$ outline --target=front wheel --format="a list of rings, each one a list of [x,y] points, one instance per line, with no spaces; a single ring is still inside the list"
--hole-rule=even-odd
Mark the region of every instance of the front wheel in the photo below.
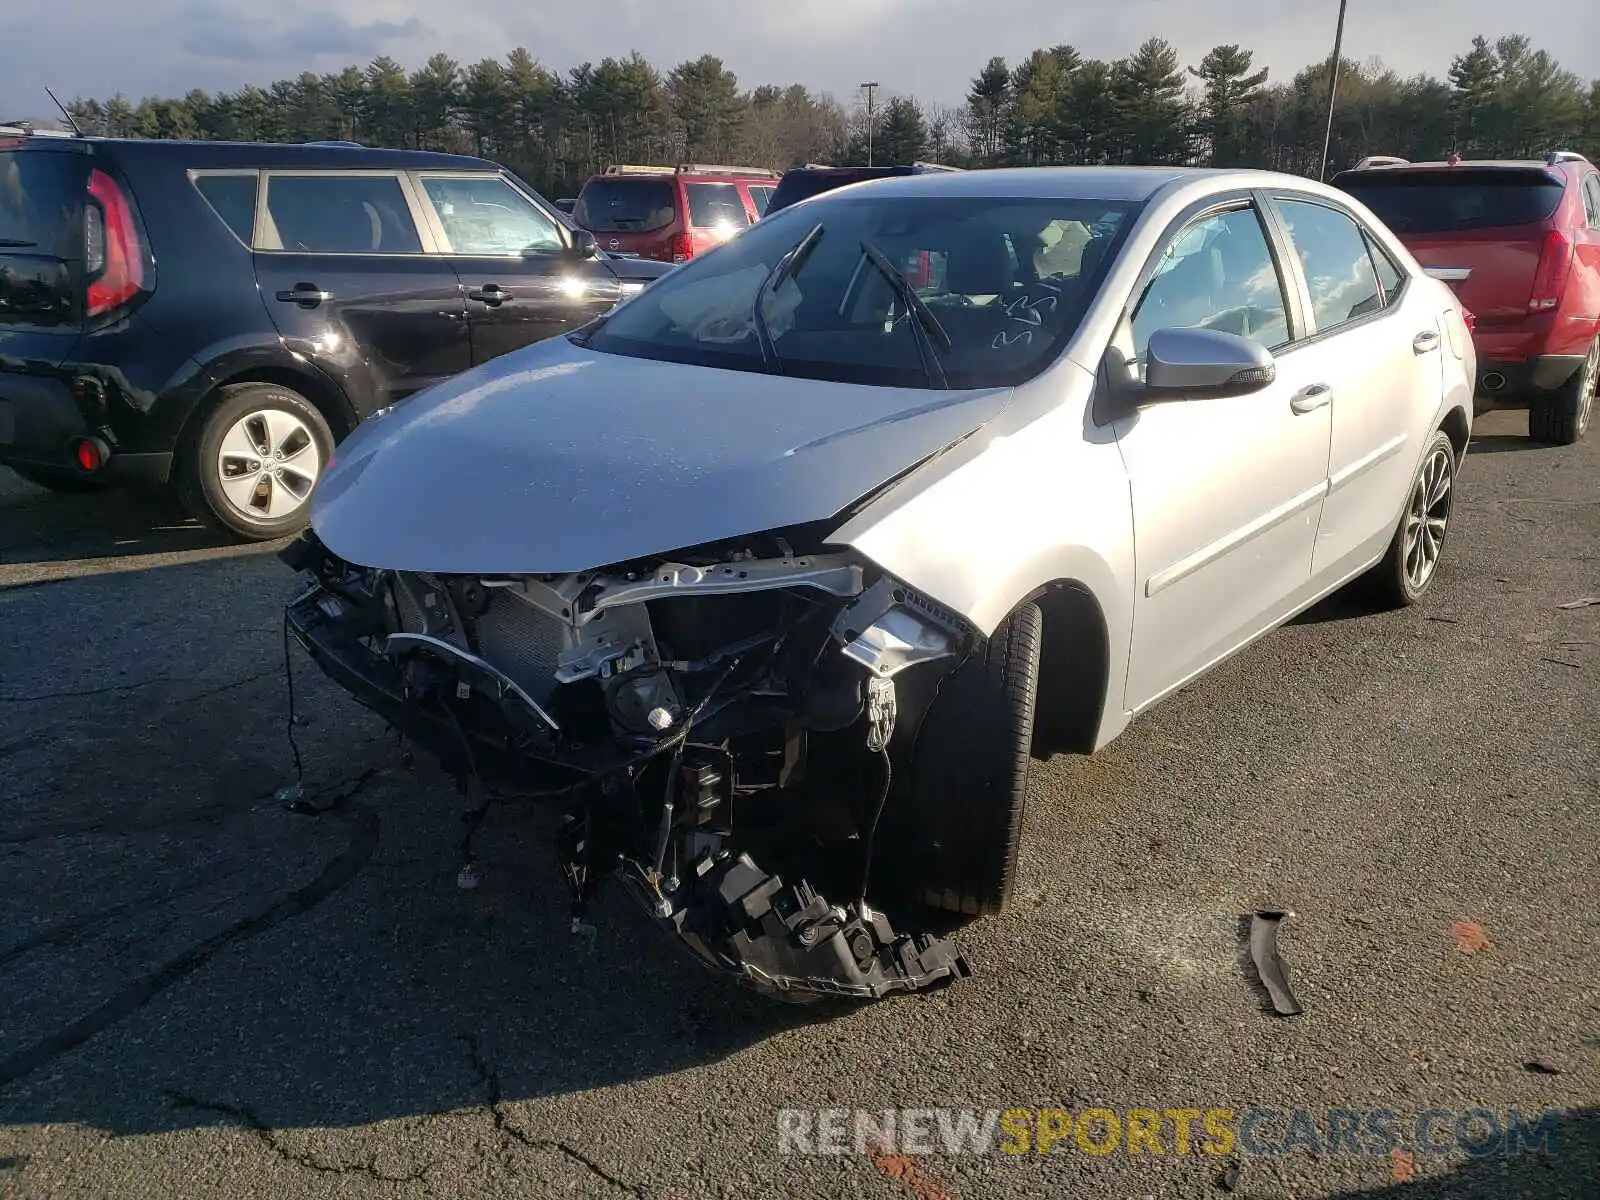
[[[1005,906],[1013,890],[1019,855],[1042,644],[1043,616],[1037,604],[1027,604],[1015,610],[967,660],[944,679],[923,720],[912,757],[908,792],[889,799],[896,810],[883,846],[899,890],[908,891],[930,907],[973,916],[997,912]]]
[[[1457,461],[1453,443],[1442,430],[1434,435],[1414,478],[1405,509],[1386,556],[1374,570],[1371,579],[1378,599],[1392,607],[1406,607],[1422,599],[1433,583],[1452,515]]]
[[[298,532],[307,522],[310,495],[333,451],[333,436],[325,418],[311,402],[297,392],[275,384],[247,383],[225,386],[178,465],[179,494],[195,517],[250,541],[272,540]]]
[[[1595,405],[1597,389],[1600,385],[1600,337],[1592,343],[1583,365],[1563,387],[1547,395],[1536,396],[1531,403],[1529,413],[1529,435],[1532,440],[1559,445],[1575,444],[1586,432]]]

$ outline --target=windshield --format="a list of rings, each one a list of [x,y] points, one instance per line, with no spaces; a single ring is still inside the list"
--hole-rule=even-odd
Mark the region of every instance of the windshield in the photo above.
[[[1406,172],[1386,170],[1373,172],[1371,177],[1349,176],[1335,182],[1369,208],[1397,234],[1424,234],[1504,227],[1544,222],[1553,214],[1563,194],[1563,186],[1540,172],[1498,169],[1480,170],[1462,169]]]
[[[989,197],[885,198],[831,196],[758,222],[730,242],[679,267],[589,332],[585,344],[598,351],[708,366],[889,386],[971,388],[1014,386],[1042,370],[1077,328],[1138,208],[1129,203],[1055,198],[1001,199]],[[913,288],[921,304],[907,304],[903,289],[873,263],[876,252]],[[810,242],[802,259],[762,290],[778,262],[803,241]],[[944,334],[931,339],[937,369],[930,369],[928,331],[935,324]],[[756,320],[754,304],[760,293],[763,321]]]

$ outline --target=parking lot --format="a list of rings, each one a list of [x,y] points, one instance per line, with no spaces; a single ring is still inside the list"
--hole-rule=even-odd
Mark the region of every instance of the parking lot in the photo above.
[[[268,548],[225,545],[153,500],[47,496],[5,473],[0,480],[0,1100],[0,1196],[901,1196],[925,1199],[1026,1196],[1569,1196],[1592,1195],[1600,1165],[1600,606],[1562,607],[1600,594],[1600,440],[1558,449],[1528,443],[1523,413],[1481,419],[1437,588],[1421,607],[1377,616],[1338,596],[1163,704],[1094,760],[1058,758],[1034,771],[1020,904],[956,934],[976,974],[948,991],[819,1017],[733,990],[650,930],[618,891],[597,904],[594,939],[568,933],[564,888],[540,816],[497,809],[481,839],[483,886],[456,888],[459,798],[427,762],[404,763],[383,728],[298,659],[299,745],[322,815],[286,813],[273,796],[294,774],[286,733],[280,609],[293,581]],[[777,1153],[779,1109],[1210,1108],[1572,1109],[1555,1154],[1514,1157],[1083,1153],[817,1157]],[[1292,908],[1282,945],[1305,1015],[1280,1019],[1265,1010],[1240,949],[1239,915],[1264,904]]]

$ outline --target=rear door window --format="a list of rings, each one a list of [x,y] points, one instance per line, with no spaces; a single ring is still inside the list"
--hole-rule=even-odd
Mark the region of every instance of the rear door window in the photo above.
[[[399,176],[386,174],[342,174],[268,175],[262,249],[304,253],[356,254],[419,254],[423,248]]]
[[[193,183],[209,206],[243,244],[249,246],[252,240],[258,189],[258,173],[216,173],[206,172],[193,174]]]
[[[1364,233],[1350,217],[1334,209],[1307,201],[1280,199],[1276,202],[1301,262],[1312,301],[1316,332],[1325,332],[1382,309],[1384,303]]]
[[[1383,291],[1385,305],[1392,303],[1403,286],[1406,276],[1385,250],[1369,235],[1366,241]]]
[[[750,221],[736,185],[725,183],[688,183],[686,187],[689,205],[691,226],[700,229],[711,229],[728,226],[746,227]]]
[[[1356,197],[1397,234],[1434,234],[1534,224],[1550,219],[1562,198],[1564,186],[1540,171],[1494,168],[1488,169],[1457,168],[1407,172],[1385,168],[1338,179],[1339,187]]]
[[[84,253],[80,219],[87,177],[87,158],[80,154],[18,149],[0,152],[0,254],[23,252],[69,260],[82,260]]]
[[[589,181],[582,190],[574,211],[575,218],[582,227],[599,232],[641,232],[660,229],[672,224],[676,216],[675,189],[673,183],[663,179],[603,178]]]
[[[753,185],[748,189],[758,216],[765,215],[775,188],[771,186],[761,186]]]

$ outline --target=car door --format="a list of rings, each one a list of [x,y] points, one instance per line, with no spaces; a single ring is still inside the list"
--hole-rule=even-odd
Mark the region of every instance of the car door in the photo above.
[[[494,173],[415,172],[413,176],[437,245],[461,284],[470,328],[472,362],[482,363],[532,343],[574,329],[615,305],[621,297],[620,284],[601,258],[575,258],[566,230],[505,177]]]
[[[1326,486],[1331,423],[1323,365],[1294,349],[1302,321],[1291,275],[1258,202],[1245,195],[1197,215],[1169,238],[1147,271],[1154,271],[1132,305],[1118,342],[1140,372],[1147,342],[1157,328],[1198,326],[1220,329],[1256,340],[1276,354],[1275,382],[1249,395],[1170,400],[1141,405],[1116,417],[1112,426],[1129,476],[1134,519],[1137,576],[1126,693],[1129,708],[1143,708],[1289,613],[1308,588],[1316,527]]]
[[[1324,584],[1351,574],[1381,553],[1393,535],[1423,442],[1431,433],[1441,398],[1444,347],[1440,308],[1429,288],[1407,287],[1407,277],[1349,211],[1320,198],[1281,192],[1272,199],[1303,271],[1310,326],[1306,343],[1298,352],[1321,362],[1332,391],[1329,485],[1313,558],[1313,574]]]
[[[270,170],[263,173],[264,196],[256,217],[253,263],[263,301],[284,340],[312,357],[364,375],[379,401],[400,398],[467,368],[471,361],[465,303],[453,269],[437,256],[426,254],[407,180],[399,172],[366,170]]]

